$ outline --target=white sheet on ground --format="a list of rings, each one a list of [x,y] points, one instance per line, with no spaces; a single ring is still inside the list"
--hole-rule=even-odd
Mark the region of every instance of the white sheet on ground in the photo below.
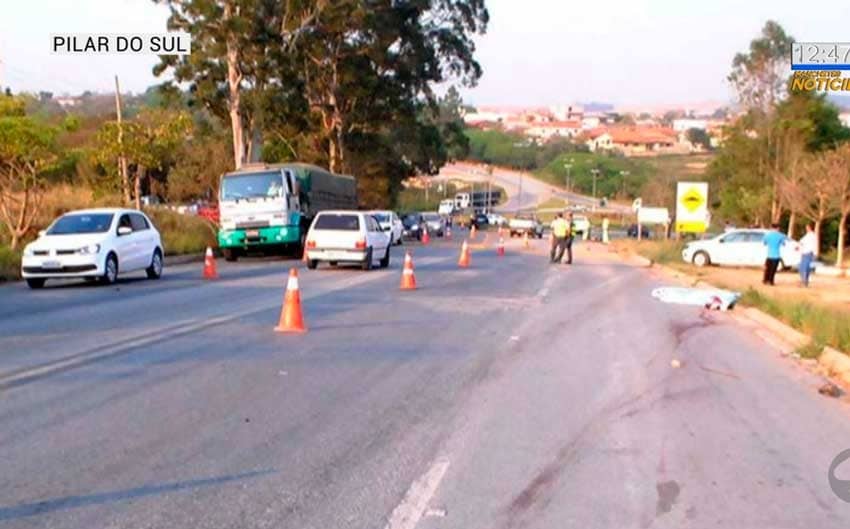
[[[733,307],[741,295],[737,292],[718,289],[703,289],[684,287],[662,287],[652,290],[652,296],[666,303],[671,303],[689,305],[696,305],[717,310],[728,310]]]

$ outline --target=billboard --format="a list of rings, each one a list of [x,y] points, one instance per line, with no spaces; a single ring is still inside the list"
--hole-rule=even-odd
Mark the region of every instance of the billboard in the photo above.
[[[708,202],[708,182],[678,182],[677,187],[676,212],[676,231],[682,233],[702,233],[707,230],[709,219],[707,206]]]

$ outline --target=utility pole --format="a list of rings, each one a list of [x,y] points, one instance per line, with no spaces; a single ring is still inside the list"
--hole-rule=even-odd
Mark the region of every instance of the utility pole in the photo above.
[[[125,205],[129,205],[130,201],[128,172],[127,161],[124,155],[123,144],[123,136],[122,113],[119,82],[117,75],[115,75],[115,99],[117,120],[118,132],[119,157],[118,161],[119,169],[122,181],[122,188],[123,198]]]
[[[598,169],[592,169],[591,171],[592,177],[593,175],[592,194],[594,200],[596,199],[597,191],[597,179],[600,172],[600,170]]]

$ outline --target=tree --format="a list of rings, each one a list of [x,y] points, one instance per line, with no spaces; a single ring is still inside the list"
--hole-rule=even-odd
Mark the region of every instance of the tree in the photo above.
[[[829,157],[824,154],[815,156],[809,155],[801,158],[797,164],[800,168],[798,178],[788,178],[782,183],[781,190],[784,199],[794,206],[794,211],[800,213],[813,221],[815,225],[815,234],[820,242],[821,227],[826,219],[837,212],[836,189],[836,180],[831,172],[831,165]]]
[[[170,201],[187,201],[195,199],[216,199],[218,193],[220,176],[224,173],[233,170],[233,159],[227,154],[230,149],[226,139],[219,135],[207,135],[191,139],[180,147],[174,166],[168,173],[167,188],[167,196]]]
[[[843,266],[844,258],[844,251],[846,244],[846,234],[848,219],[850,215],[850,142],[846,142],[833,151],[828,151],[824,154],[826,170],[833,181],[834,197],[839,215],[836,266]]]
[[[779,201],[778,180],[780,175],[771,157],[776,152],[773,140],[771,122],[776,106],[784,95],[786,90],[791,46],[793,38],[785,33],[784,29],[775,21],[768,21],[763,28],[760,36],[751,41],[748,53],[737,53],[733,60],[733,68],[728,78],[738,93],[739,100],[749,111],[751,125],[756,134],[765,139],[759,154],[758,170],[766,179],[770,179],[771,211],[771,220],[776,223],[782,214]]]
[[[122,122],[123,134],[122,142],[119,142],[119,130],[117,122],[111,121],[104,124],[99,131],[96,139],[95,156],[107,174],[118,176],[115,170],[115,161],[120,153],[126,157],[128,165],[133,167],[133,197],[136,209],[141,207],[142,188],[151,171],[165,173],[175,163],[178,150],[191,130],[192,122],[187,114],[163,109],[146,109],[132,120]]]
[[[60,130],[20,114],[21,102],[5,101],[4,95],[0,100],[0,121],[0,216],[9,232],[11,249],[16,249],[22,239],[30,229],[41,208],[48,171],[60,160],[55,139]]]
[[[703,129],[697,128],[691,128],[686,131],[686,137],[690,143],[696,146],[700,146],[706,150],[711,150],[711,139],[707,132]]]

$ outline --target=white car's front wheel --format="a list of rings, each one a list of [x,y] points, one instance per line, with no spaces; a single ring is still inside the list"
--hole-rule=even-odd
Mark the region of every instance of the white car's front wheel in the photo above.
[[[104,273],[101,277],[101,283],[108,285],[114,284],[117,280],[118,272],[118,264],[117,259],[114,254],[109,254],[106,259],[104,269]]]
[[[695,253],[692,259],[693,264],[699,267],[703,267],[708,265],[711,263],[709,255],[705,251],[700,251]]]
[[[163,259],[161,253],[159,249],[156,249],[152,257],[150,266],[146,270],[147,277],[154,280],[158,279],[162,276],[163,264]]]

